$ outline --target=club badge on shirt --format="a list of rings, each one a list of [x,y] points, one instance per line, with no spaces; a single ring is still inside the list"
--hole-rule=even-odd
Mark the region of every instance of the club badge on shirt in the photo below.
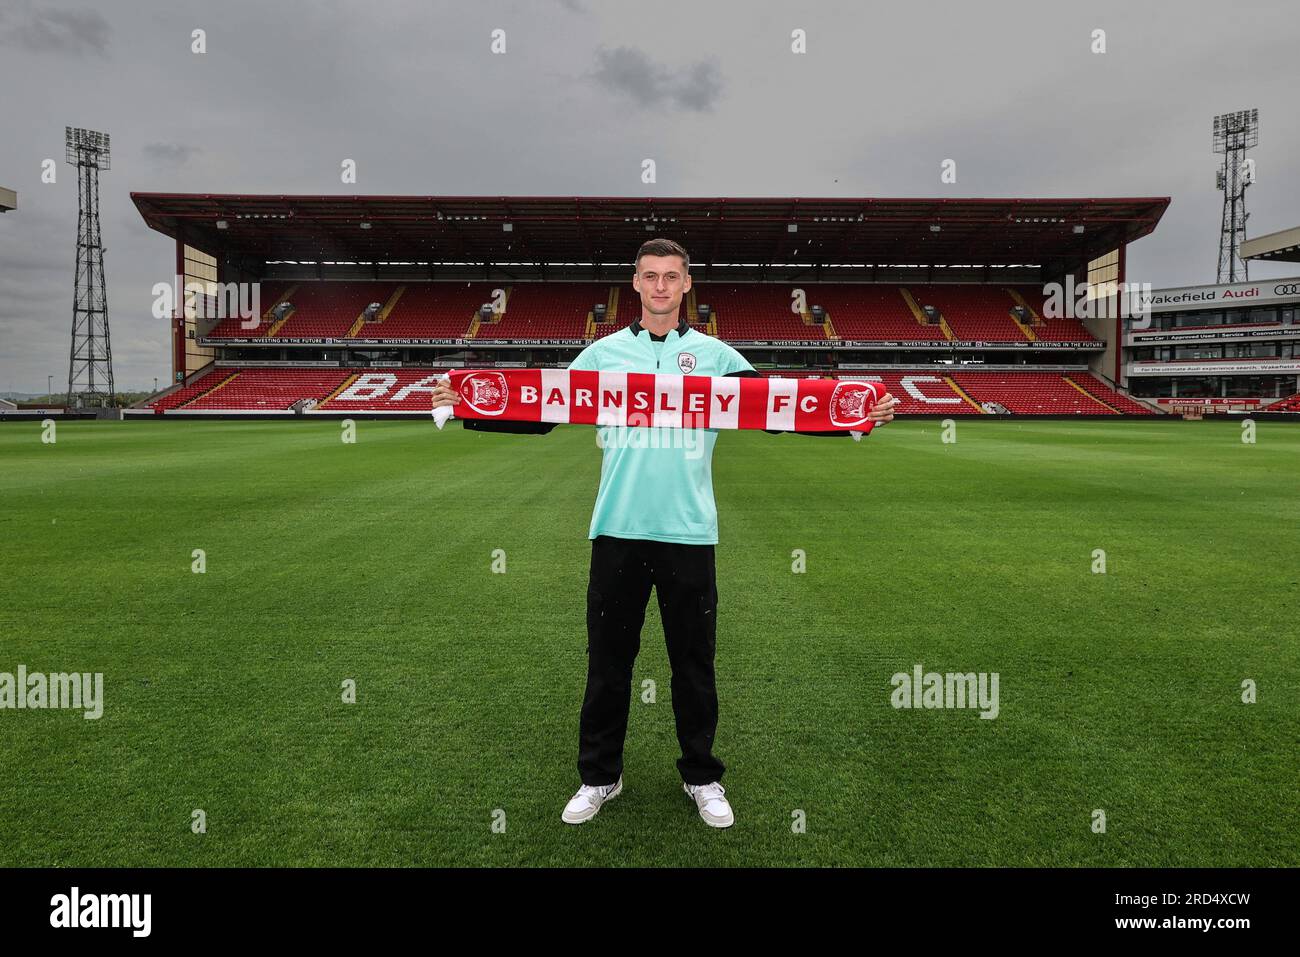
[[[696,367],[697,362],[696,358],[692,353],[682,352],[677,357],[677,361],[680,371],[685,375],[689,375]]]

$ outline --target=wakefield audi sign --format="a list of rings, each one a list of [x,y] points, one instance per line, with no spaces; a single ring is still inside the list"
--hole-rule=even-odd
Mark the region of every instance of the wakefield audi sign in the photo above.
[[[1155,290],[1142,297],[1142,305],[1152,312],[1184,311],[1215,306],[1239,306],[1246,307],[1259,304],[1274,304],[1300,301],[1300,277],[1214,285],[1185,287]]]

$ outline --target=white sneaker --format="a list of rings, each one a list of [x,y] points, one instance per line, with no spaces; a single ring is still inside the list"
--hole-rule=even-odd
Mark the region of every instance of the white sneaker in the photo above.
[[[685,791],[696,802],[701,818],[712,827],[723,828],[730,827],[734,822],[733,810],[725,797],[725,789],[718,781],[703,785],[682,784]]]
[[[562,816],[563,822],[571,824],[581,824],[593,818],[605,802],[619,795],[622,789],[622,776],[613,785],[599,786],[582,785],[565,807]]]

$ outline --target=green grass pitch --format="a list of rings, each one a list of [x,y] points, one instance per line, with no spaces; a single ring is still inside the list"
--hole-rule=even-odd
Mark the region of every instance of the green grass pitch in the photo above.
[[[591,428],[562,427],[546,437],[437,432],[429,422],[358,421],[356,444],[343,444],[338,421],[60,423],[55,444],[42,444],[40,424],[0,424],[0,672],[104,672],[104,715],[96,722],[71,711],[0,711],[0,865],[993,865],[1208,866],[1300,864],[1296,793],[1300,728],[1300,428],[1263,421],[1250,445],[1235,422],[958,421],[955,443],[942,443],[939,421],[902,420],[863,441],[725,432],[713,460],[720,516],[718,662],[721,720],[717,741],[738,823],[727,832],[706,828],[679,786],[666,654],[652,598],[635,675],[623,794],[584,827],[562,825],[559,811],[576,786],[577,722],[585,671],[585,594],[599,456]],[[1000,674],[1000,712],[893,709],[890,677],[914,668]],[[807,573],[791,573],[794,549],[806,551]],[[657,702],[640,701],[643,680],[657,682]],[[1106,550],[1106,574],[1093,574],[1093,549]],[[491,573],[494,549],[506,552],[506,574]],[[206,812],[207,833],[191,832],[193,810]],[[1257,703],[1242,703],[1244,680],[1257,682]],[[206,573],[192,572],[192,550],[205,550]],[[357,703],[342,702],[344,680],[356,681]]]

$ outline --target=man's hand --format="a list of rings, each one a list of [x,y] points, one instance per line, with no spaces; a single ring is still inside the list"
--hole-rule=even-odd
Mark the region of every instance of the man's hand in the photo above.
[[[900,404],[890,393],[886,393],[881,400],[874,405],[867,419],[877,425],[889,423],[893,420],[896,407]]]
[[[436,408],[458,404],[461,402],[461,396],[451,387],[449,382],[439,382],[435,387],[432,393],[432,408]]]

